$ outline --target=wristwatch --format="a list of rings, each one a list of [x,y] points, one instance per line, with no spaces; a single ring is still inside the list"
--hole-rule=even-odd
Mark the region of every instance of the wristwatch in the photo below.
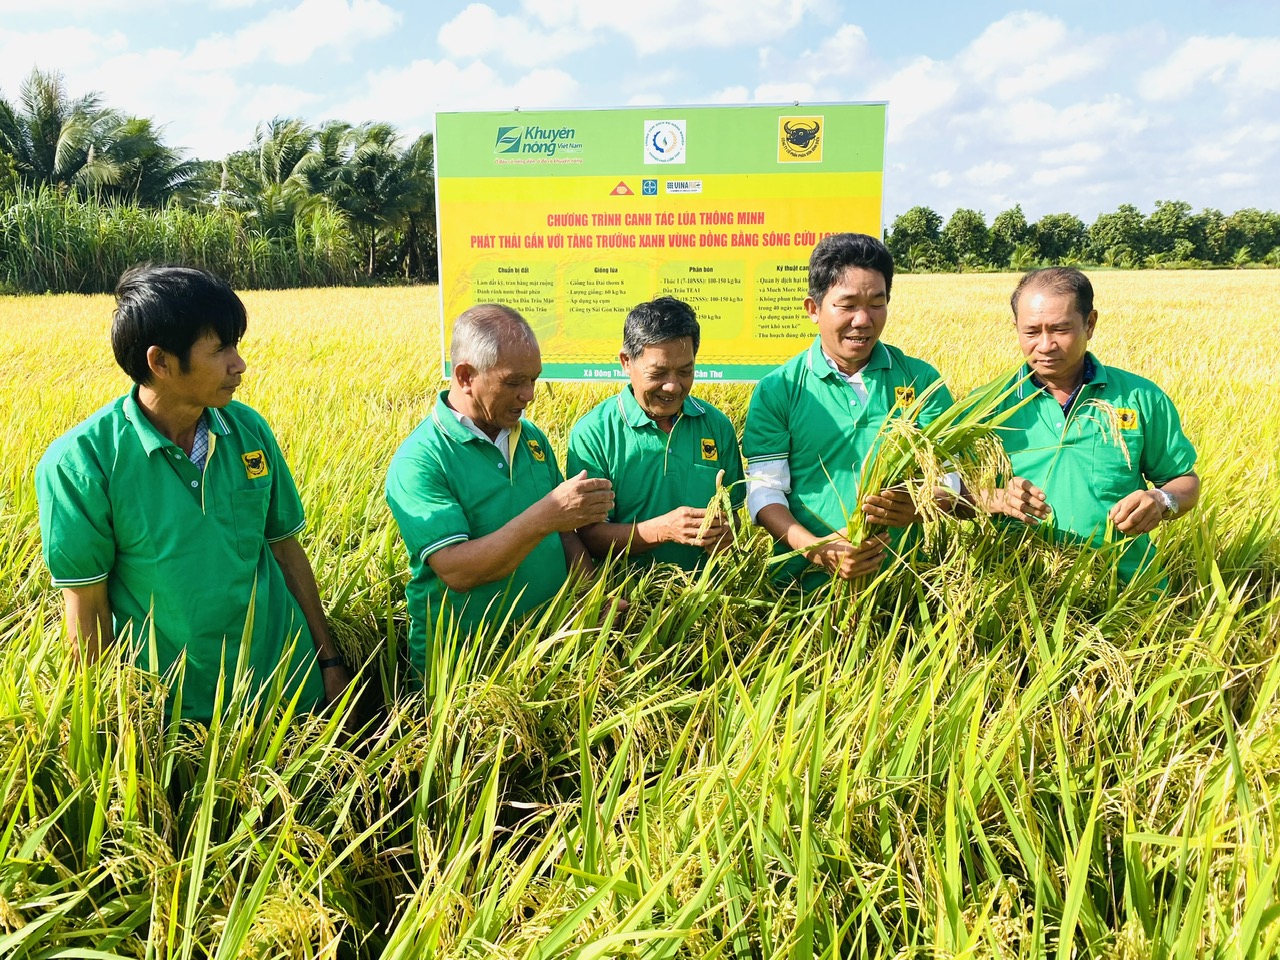
[[[1166,517],[1171,518],[1177,515],[1179,508],[1179,504],[1176,498],[1164,490],[1159,488],[1154,488],[1154,492],[1163,504],[1166,513],[1162,519]]]

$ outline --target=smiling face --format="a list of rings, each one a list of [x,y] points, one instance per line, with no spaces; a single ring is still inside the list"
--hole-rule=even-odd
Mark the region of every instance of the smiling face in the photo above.
[[[889,298],[884,277],[879,271],[862,267],[848,267],[818,302],[811,297],[805,298],[804,305],[810,317],[818,326],[822,346],[827,355],[847,374],[855,373],[866,364],[886,322]]]
[[[1088,317],[1082,316],[1074,295],[1036,287],[1023,290],[1018,300],[1015,322],[1020,347],[1030,368],[1041,380],[1054,386],[1075,384],[1082,374],[1089,341],[1093,335],[1097,317],[1096,309]]]
[[[177,356],[157,347],[150,348],[154,353],[153,377],[148,386],[170,402],[176,401],[194,407],[222,408],[230,402],[246,368],[235,343],[224,344],[216,334],[208,331],[194,342],[184,369]]]
[[[465,362],[455,367],[455,379],[461,394],[460,398],[450,391],[450,403],[461,413],[471,418],[479,427],[494,439],[502,429],[514,429],[534,395],[534,387],[542,369],[539,347],[530,339],[518,338],[503,347],[494,366],[482,372]]]
[[[632,358],[625,352],[620,354],[621,366],[630,379],[635,398],[647,415],[656,421],[668,420],[678,415],[692,387],[695,368],[695,354],[691,337],[686,336],[646,346],[638,356]]]

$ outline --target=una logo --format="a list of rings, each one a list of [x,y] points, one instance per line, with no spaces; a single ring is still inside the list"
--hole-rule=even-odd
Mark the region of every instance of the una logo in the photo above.
[[[895,397],[897,405],[905,407],[913,403],[915,399],[915,391],[913,386],[897,386],[895,389]]]
[[[522,140],[522,126],[498,126],[494,149],[494,154],[516,153],[520,152]]]
[[[701,449],[702,459],[708,461],[713,461],[718,459],[715,440],[711,438],[703,438],[701,441]]]
[[[269,475],[269,469],[262,450],[257,450],[242,455],[242,461],[248,479],[255,479]]]
[[[527,445],[532,455],[537,462],[545,462],[545,453],[536,439],[527,439]]]
[[[1126,430],[1133,430],[1138,428],[1138,414],[1135,408],[1117,408],[1116,411],[1117,418],[1120,428]]]
[[[806,117],[779,117],[779,141],[778,158],[779,162],[820,162],[822,158],[822,129],[824,118],[820,115]]]

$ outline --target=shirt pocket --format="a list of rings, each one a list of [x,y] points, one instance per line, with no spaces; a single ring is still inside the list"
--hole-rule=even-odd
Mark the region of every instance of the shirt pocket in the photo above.
[[[265,541],[266,520],[270,497],[270,486],[264,486],[235,489],[232,494],[232,512],[236,535],[237,550],[242,559],[255,560],[261,552]]]
[[[1095,435],[1092,451],[1091,470],[1094,489],[1107,506],[1114,504],[1129,494],[1145,486],[1139,466],[1142,454],[1142,437],[1139,431],[1118,430],[1115,436],[1104,430]]]

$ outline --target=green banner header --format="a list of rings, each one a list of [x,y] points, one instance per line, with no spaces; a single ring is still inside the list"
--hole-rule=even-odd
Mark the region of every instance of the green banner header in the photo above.
[[[885,104],[804,104],[795,106],[694,107],[437,114],[436,123],[437,173],[442,177],[666,176],[797,172],[808,165],[829,173],[881,172],[884,164]]]

